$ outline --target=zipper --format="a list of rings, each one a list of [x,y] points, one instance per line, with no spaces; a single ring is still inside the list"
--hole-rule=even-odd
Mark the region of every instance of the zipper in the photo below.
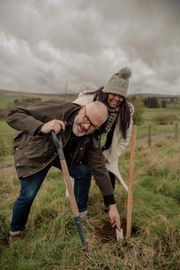
[[[77,153],[81,146],[80,146],[78,147],[77,148],[77,149],[71,161],[71,164],[73,164],[75,158]]]
[[[78,150],[80,153],[79,149],[80,150],[82,146],[83,150],[85,146],[82,145],[85,145],[83,141],[79,146],[78,148],[77,146],[77,149],[72,159],[71,163],[72,165],[74,161],[76,156],[77,156]],[[87,143],[86,142],[86,144],[87,144]]]

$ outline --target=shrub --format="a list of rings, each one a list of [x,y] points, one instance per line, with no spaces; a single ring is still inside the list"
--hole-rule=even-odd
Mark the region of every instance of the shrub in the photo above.
[[[133,123],[136,125],[138,125],[142,124],[143,120],[144,105],[142,100],[138,98],[134,98],[136,97],[132,98],[131,97],[130,103],[131,101],[134,107]]]
[[[14,104],[18,105],[29,104],[37,103],[41,102],[41,98],[35,97],[27,97],[25,98],[26,97],[19,99],[15,99],[14,102]]]
[[[159,108],[160,107],[158,101],[156,97],[149,97],[145,99],[144,100],[144,105],[148,108]]]

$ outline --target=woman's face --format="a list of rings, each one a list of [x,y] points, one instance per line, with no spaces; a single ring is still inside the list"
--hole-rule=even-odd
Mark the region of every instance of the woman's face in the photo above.
[[[115,94],[109,94],[108,96],[107,103],[109,107],[114,109],[120,106],[120,104],[123,100],[123,97],[119,95]]]

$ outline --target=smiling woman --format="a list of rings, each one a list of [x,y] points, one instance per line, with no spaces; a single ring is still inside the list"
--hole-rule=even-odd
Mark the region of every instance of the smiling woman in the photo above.
[[[123,96],[116,94],[109,94],[108,97],[107,102],[109,107],[112,108],[116,108],[120,106],[120,104],[123,100]]]
[[[117,179],[123,186],[127,191],[127,186],[122,177],[119,171],[118,160],[119,156],[124,152],[130,140],[132,124],[132,117],[134,110],[133,105],[127,101],[127,92],[129,84],[129,79],[131,76],[131,68],[125,67],[120,70],[111,77],[108,82],[105,86],[100,88],[96,91],[85,91],[79,94],[79,97],[73,102],[84,106],[93,101],[100,101],[105,104],[108,110],[108,117],[106,121],[100,128],[98,132],[100,139],[101,146],[106,162],[106,168],[108,169],[112,184],[113,188],[115,188],[115,179]],[[92,125],[92,129],[96,124],[90,116],[90,111],[87,107],[84,118],[89,129]]]

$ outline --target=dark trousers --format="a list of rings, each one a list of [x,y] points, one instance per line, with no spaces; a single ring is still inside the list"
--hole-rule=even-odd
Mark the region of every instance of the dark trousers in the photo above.
[[[11,227],[11,231],[15,232],[16,231],[23,231],[27,222],[30,210],[33,202],[46,176],[49,170],[52,166],[59,167],[59,160],[57,159],[50,164],[45,168],[31,176],[27,178],[21,179],[20,184],[21,182],[21,187],[19,196],[14,204],[13,211]],[[78,207],[80,212],[81,212],[87,209],[88,197],[90,185],[91,178],[91,174],[88,165],[77,165],[79,166],[68,167],[70,175],[75,179],[74,191]]]

